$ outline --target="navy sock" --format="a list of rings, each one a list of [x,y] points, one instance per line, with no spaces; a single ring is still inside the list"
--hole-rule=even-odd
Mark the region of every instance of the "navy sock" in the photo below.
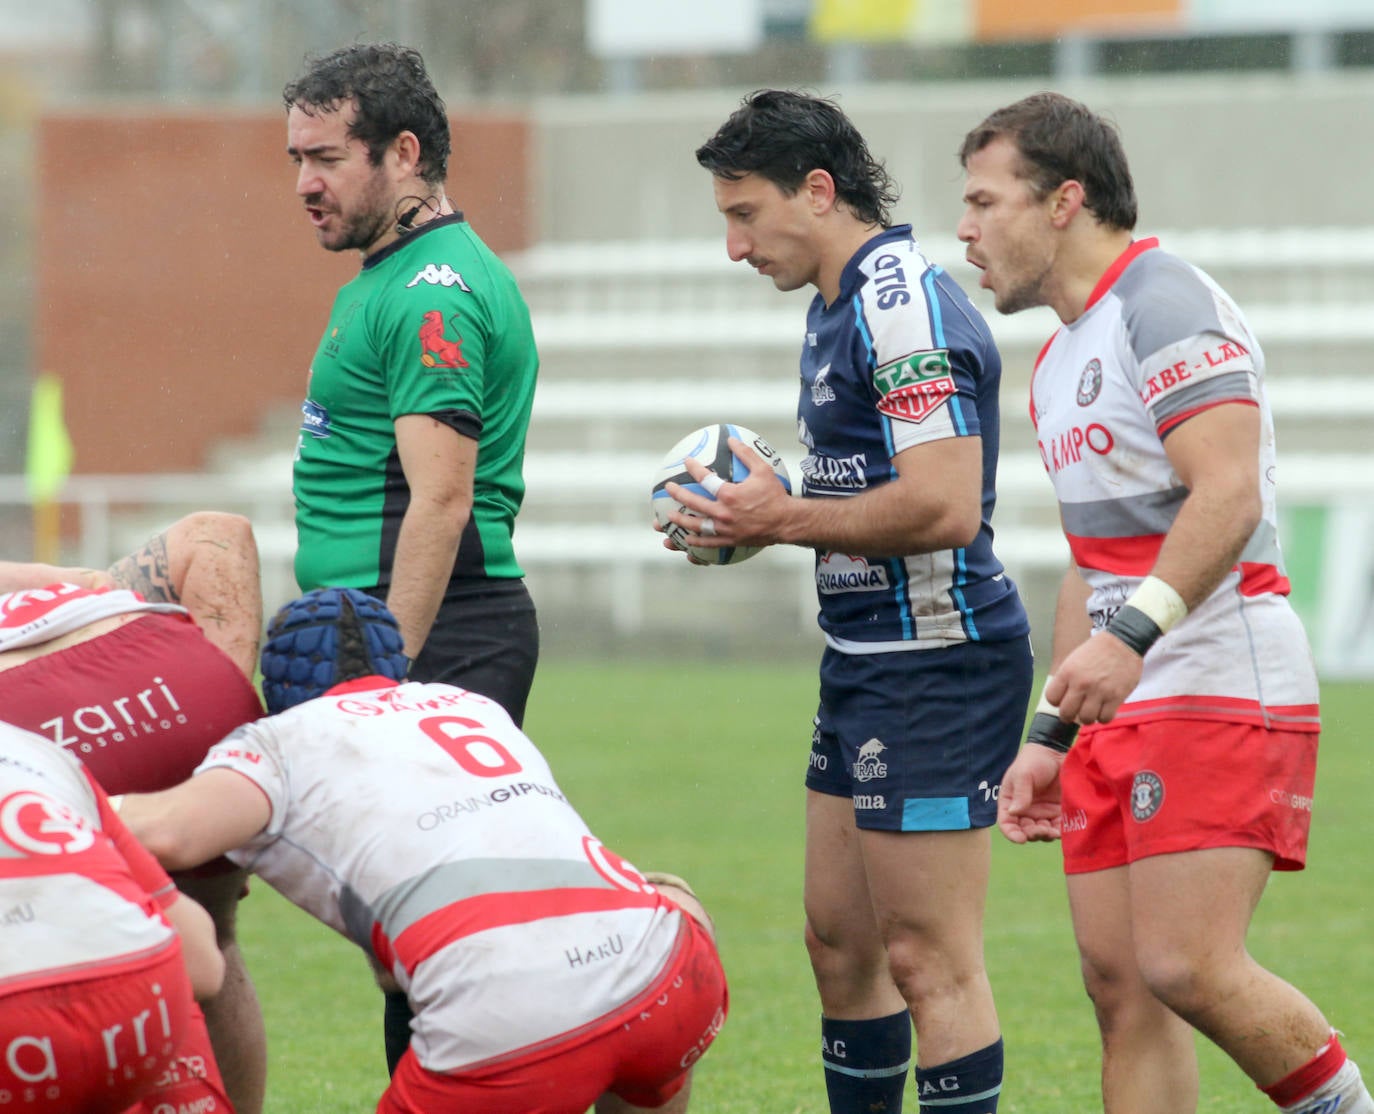
[[[831,1114],[900,1114],[907,1070],[910,1066],[912,1037],[910,1015],[904,1010],[891,1016],[868,1020],[838,1020],[822,1017],[822,1059]]]
[[[915,1074],[921,1114],[996,1114],[1003,1076],[1003,1041],[999,1038],[995,1043],[952,1062],[928,1068],[917,1067]]]

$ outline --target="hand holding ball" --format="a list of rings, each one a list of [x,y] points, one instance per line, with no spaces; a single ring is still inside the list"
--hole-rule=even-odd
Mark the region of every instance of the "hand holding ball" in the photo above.
[[[737,564],[761,551],[761,546],[704,547],[687,545],[684,541],[687,532],[668,518],[674,510],[695,518],[702,517],[671,496],[665,488],[669,482],[676,483],[688,491],[713,500],[722,483],[744,481],[750,474],[748,465],[731,451],[727,441],[734,436],[770,465],[785,491],[791,493],[790,479],[785,464],[775,449],[760,435],[740,425],[721,423],[696,430],[681,439],[666,455],[655,477],[651,497],[655,518],[672,544],[685,551],[699,563],[713,565]],[[694,458],[714,474],[699,482],[690,475],[685,462],[688,457]],[[715,527],[708,517],[695,533],[710,537]]]

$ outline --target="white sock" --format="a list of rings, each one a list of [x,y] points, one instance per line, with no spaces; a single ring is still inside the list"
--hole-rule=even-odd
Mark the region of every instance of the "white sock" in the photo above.
[[[1358,1067],[1353,1060],[1347,1059],[1338,1072],[1314,1092],[1298,1102],[1281,1109],[1284,1114],[1374,1114],[1374,1101],[1363,1083]]]

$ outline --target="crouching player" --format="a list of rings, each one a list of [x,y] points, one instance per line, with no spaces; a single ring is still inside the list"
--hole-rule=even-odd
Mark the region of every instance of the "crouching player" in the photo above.
[[[496,702],[445,684],[401,683],[407,665],[395,620],[380,602],[352,589],[322,589],[286,605],[271,622],[261,663],[269,717],[241,728],[212,749],[191,779],[169,790],[123,798],[123,819],[168,868],[185,869],[225,852],[299,906],[364,948],[384,989],[405,991],[414,1014],[411,1042],[377,1108],[380,1114],[449,1110],[505,1114],[622,1114],[651,1109],[670,1114],[686,1111],[690,1069],[716,1036],[726,1017],[727,991],[708,916],[685,882],[668,875],[644,875],[597,840],[559,788],[543,756]]]
[[[0,718],[48,738],[80,758],[103,788],[111,794],[166,788],[187,778],[214,742],[263,712],[252,682],[263,621],[258,556],[249,520],[233,514],[201,512],[184,517],[107,571],[0,561]],[[266,1039],[258,1000],[236,939],[236,911],[247,875],[224,859],[176,879],[179,888],[210,912],[225,963],[224,986],[204,1007],[216,1058],[239,1114],[261,1114],[265,1092]]]
[[[0,1097],[0,1105],[32,1114],[116,1114],[153,1095],[158,1105],[134,1106],[134,1111],[175,1109],[183,1103],[218,1112],[231,1111],[209,1052],[203,1017],[193,998],[215,994],[224,974],[209,914],[176,890],[164,870],[128,833],[97,784],[77,760],[35,735],[0,721]]]

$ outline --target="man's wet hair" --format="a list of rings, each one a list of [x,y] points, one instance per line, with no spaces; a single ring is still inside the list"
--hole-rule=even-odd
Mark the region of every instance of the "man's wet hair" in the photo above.
[[[771,89],[751,92],[711,139],[695,151],[697,162],[718,178],[734,181],[752,173],[775,184],[788,196],[794,196],[811,170],[825,170],[834,180],[837,198],[858,220],[886,228],[892,224],[890,212],[900,193],[882,163],[872,155],[862,135],[834,101],[797,92]]]
[[[282,96],[286,109],[297,108],[311,116],[340,111],[352,105],[356,113],[347,133],[367,145],[372,165],[379,165],[389,144],[404,130],[414,133],[420,144],[419,176],[431,187],[443,183],[452,147],[446,107],[434,87],[418,50],[395,43],[353,44],[324,55],[307,57],[305,72],[285,86]]]

